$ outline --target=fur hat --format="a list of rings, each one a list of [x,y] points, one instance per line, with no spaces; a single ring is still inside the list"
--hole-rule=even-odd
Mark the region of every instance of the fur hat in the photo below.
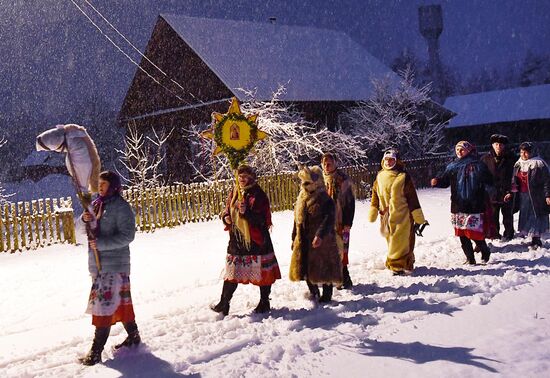
[[[519,147],[520,150],[524,150],[530,153],[532,153],[534,149],[534,146],[532,142],[525,141],[527,142],[522,142]]]
[[[508,144],[508,137],[504,135],[500,134],[492,134],[490,138],[490,142],[491,144],[495,143]]]
[[[303,166],[298,173],[298,177],[301,181],[302,188],[308,188],[306,189],[309,193],[314,191],[325,187],[323,176],[323,170],[318,166],[313,166],[311,167]]]
[[[460,141],[456,144],[455,149],[456,150],[457,148],[461,148],[470,153],[475,150],[475,146],[471,143],[467,141]]]

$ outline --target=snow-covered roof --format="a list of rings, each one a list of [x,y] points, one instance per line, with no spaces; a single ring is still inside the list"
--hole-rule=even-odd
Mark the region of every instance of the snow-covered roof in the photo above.
[[[256,96],[258,100],[269,100],[280,84],[285,85],[287,91],[280,100],[299,101],[347,101],[366,100],[372,95],[373,89],[371,82],[373,78],[381,79],[388,76],[397,82],[398,76],[343,32],[319,28],[241,21],[199,18],[177,15],[163,14],[161,15],[175,31],[204,61],[209,67],[237,97],[243,96],[238,88],[251,89],[257,88]]]
[[[550,119],[550,84],[536,86],[516,88],[496,91],[478,93],[460,96],[450,97],[445,101],[444,107],[458,114],[448,124],[448,128],[469,126],[526,120],[546,119]]]
[[[42,165],[45,165],[54,167],[63,166],[65,165],[64,160],[64,154],[54,152],[40,151],[32,151],[25,159],[20,166],[27,167]]]

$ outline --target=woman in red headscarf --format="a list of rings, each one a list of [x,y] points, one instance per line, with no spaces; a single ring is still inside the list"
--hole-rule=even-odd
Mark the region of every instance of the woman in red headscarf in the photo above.
[[[487,229],[487,222],[484,214],[486,210],[486,190],[492,188],[493,180],[488,168],[478,157],[474,145],[467,141],[459,141],[455,147],[456,159],[448,165],[442,174],[431,180],[432,187],[438,187],[442,188],[451,187],[451,218],[455,231],[455,235],[460,238],[461,246],[466,257],[466,264],[472,265],[476,264],[473,247],[471,241],[473,240],[482,253],[482,263],[488,263],[490,255],[490,250],[485,240]]]

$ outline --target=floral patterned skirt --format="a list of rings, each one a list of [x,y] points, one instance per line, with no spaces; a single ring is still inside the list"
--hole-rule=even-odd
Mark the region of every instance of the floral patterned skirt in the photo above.
[[[276,280],[281,278],[280,270],[274,253],[270,253],[265,255],[234,255],[227,253],[226,258],[225,272],[223,279],[235,283],[241,283],[246,284],[251,283],[259,286],[272,285]]]
[[[466,213],[451,213],[451,221],[455,231],[455,236],[464,236],[472,240],[485,240],[484,215],[481,213],[470,214]]]
[[[92,277],[92,286],[89,297],[86,313],[92,314],[92,325],[99,327],[108,327],[120,321],[124,323],[135,320],[131,296],[129,275],[125,273],[101,273],[96,276]]]

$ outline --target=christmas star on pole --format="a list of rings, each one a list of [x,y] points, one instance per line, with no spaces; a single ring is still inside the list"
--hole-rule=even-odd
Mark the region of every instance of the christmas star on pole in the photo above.
[[[213,140],[217,145],[213,153],[215,155],[221,152],[226,153],[232,169],[236,170],[239,165],[246,160],[246,158],[256,142],[267,137],[267,133],[259,129],[256,122],[258,115],[256,114],[245,116],[241,111],[239,103],[237,99],[233,97],[227,113],[223,114],[216,112],[212,113],[213,120],[213,124],[211,128],[201,133],[202,137]]]

